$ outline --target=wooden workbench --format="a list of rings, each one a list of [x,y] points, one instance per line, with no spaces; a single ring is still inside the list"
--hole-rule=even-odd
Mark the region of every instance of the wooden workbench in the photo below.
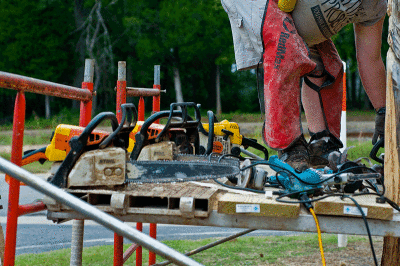
[[[282,203],[276,201],[272,193],[261,194],[230,189],[219,185],[212,181],[200,182],[173,183],[159,184],[132,184],[123,190],[103,190],[67,189],[67,191],[102,210],[115,216],[123,221],[134,222],[192,225],[291,231],[316,232],[315,223],[312,216],[300,204]],[[314,203],[314,209],[318,217],[322,232],[331,233],[366,235],[365,225],[358,210],[351,200],[331,197]],[[372,235],[379,236],[400,236],[400,215],[394,212],[391,205],[376,203],[374,196],[367,195],[355,198],[365,212]],[[48,218],[57,222],[73,219],[84,219],[81,215],[49,198],[45,198],[44,201],[48,208]]]

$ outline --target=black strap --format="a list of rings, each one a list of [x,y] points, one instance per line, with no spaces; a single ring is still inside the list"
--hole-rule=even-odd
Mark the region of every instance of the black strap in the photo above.
[[[318,92],[321,90],[321,86],[317,86],[315,83],[311,82],[307,76],[305,76],[304,79],[304,81],[308,87],[309,87],[315,91]]]

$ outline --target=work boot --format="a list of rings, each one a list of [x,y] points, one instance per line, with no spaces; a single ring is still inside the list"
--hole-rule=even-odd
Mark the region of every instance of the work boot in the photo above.
[[[279,159],[290,165],[296,172],[300,173],[309,168],[309,155],[307,147],[307,143],[303,135],[302,136],[286,149],[278,151],[278,155]]]
[[[326,136],[320,137],[316,137],[316,134],[311,133],[312,137],[308,146],[308,148],[310,159],[310,167],[315,168],[322,168],[329,165],[328,155],[334,152],[339,152],[339,148],[342,148],[343,146],[339,140],[334,140],[326,131]]]

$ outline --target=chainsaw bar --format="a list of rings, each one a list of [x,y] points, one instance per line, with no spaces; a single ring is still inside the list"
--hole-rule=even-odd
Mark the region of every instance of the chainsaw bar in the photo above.
[[[210,159],[207,157],[186,155],[180,158],[184,160],[164,161],[131,161],[127,163],[127,174],[126,183],[166,183],[177,182],[198,181],[218,178],[235,176],[239,174],[240,170],[239,165],[239,161],[233,160],[222,160],[219,162],[215,159]],[[190,158],[194,158],[197,160],[186,160]]]

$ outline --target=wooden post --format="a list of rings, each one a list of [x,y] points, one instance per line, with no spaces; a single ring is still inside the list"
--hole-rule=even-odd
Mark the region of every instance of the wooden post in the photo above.
[[[400,190],[399,169],[400,163],[399,159],[400,131],[400,92],[399,88],[400,82],[400,38],[399,34],[400,30],[400,12],[399,10],[400,0],[388,0],[389,30],[389,36],[388,41],[390,47],[387,56],[386,66],[387,70],[387,82],[386,103],[387,109],[386,114],[385,137],[385,161],[384,166],[385,178],[386,196],[398,204],[400,203]],[[382,266],[396,265],[400,265],[400,238],[396,237],[386,236],[384,238],[383,251],[381,263]]]

